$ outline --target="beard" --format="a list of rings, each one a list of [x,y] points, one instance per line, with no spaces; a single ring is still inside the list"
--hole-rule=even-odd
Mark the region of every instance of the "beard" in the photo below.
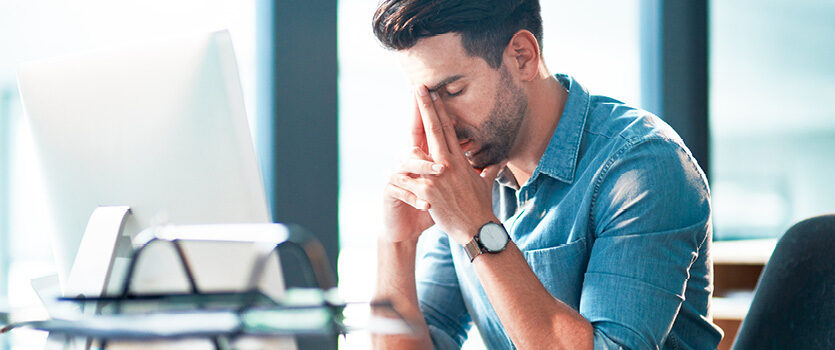
[[[500,82],[494,100],[494,105],[485,121],[475,128],[455,128],[457,139],[471,139],[481,146],[469,152],[466,155],[471,165],[475,168],[482,169],[488,166],[500,163],[507,158],[515,143],[527,110],[527,99],[522,88],[514,84],[506,67],[502,67]]]

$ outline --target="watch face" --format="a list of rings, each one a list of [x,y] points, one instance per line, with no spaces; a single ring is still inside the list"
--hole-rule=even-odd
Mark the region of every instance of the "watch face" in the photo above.
[[[508,237],[506,231],[501,225],[494,223],[489,223],[483,226],[479,234],[479,240],[482,246],[489,252],[499,252],[504,249],[508,241]]]

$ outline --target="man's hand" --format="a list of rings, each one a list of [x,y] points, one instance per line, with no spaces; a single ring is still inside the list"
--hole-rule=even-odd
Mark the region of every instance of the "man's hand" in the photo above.
[[[394,242],[399,242],[417,238],[421,232],[435,224],[428,211],[430,204],[424,199],[420,198],[413,193],[397,185],[397,181],[400,176],[408,176],[413,177],[437,175],[444,171],[443,165],[432,162],[431,158],[426,153],[426,139],[418,106],[414,105],[412,135],[412,148],[403,158],[398,168],[390,178],[384,192],[384,213],[386,232],[385,239]]]
[[[402,201],[407,203],[414,196],[414,208],[424,208],[421,202],[427,202],[431,220],[461,245],[469,242],[481,226],[488,221],[498,221],[492,211],[491,189],[493,181],[504,164],[496,164],[487,167],[480,172],[472,168],[459,145],[452,123],[444,107],[443,102],[435,92],[429,93],[425,86],[420,86],[416,96],[428,156],[422,152],[418,130],[412,130],[415,141],[414,161],[433,162],[443,166],[443,171],[436,174],[428,174],[418,171],[411,167],[404,173],[394,174],[389,185],[405,191],[400,196],[408,198]]]

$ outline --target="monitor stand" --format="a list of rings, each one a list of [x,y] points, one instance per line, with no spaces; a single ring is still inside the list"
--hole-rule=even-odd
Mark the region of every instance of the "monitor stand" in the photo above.
[[[96,297],[104,293],[110,279],[114,260],[116,256],[117,242],[123,227],[125,219],[130,212],[129,206],[102,206],[95,209],[89,220],[73,264],[63,292],[64,296],[73,297],[77,296]]]
[[[101,296],[106,290],[110,281],[117,253],[117,244],[126,218],[130,211],[129,206],[100,206],[94,210],[88,222],[68,278],[62,292],[63,296],[72,297],[82,296],[91,297]],[[50,334],[45,349],[89,349],[91,342],[86,339],[68,339],[64,336]],[[41,283],[32,283],[51,317],[60,317],[65,306],[56,304],[57,295],[46,295],[48,289],[57,290],[54,286],[45,286]],[[84,306],[83,314],[94,315],[100,306],[95,304]]]

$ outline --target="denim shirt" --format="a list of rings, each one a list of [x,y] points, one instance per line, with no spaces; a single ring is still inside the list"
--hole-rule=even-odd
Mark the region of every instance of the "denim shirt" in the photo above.
[[[592,95],[574,79],[565,75],[555,76],[569,93],[561,118],[548,146],[530,179],[520,188],[506,168],[492,188],[494,211],[540,281],[551,294],[583,315],[594,327],[594,349],[714,349],[722,337],[721,330],[713,324],[709,311],[712,288],[712,262],[710,255],[712,235],[710,197],[705,176],[680,138],[668,125],[652,114],[607,97]],[[477,326],[485,344],[491,349],[515,349],[484,291],[463,248],[441,232],[431,228],[421,236],[421,252],[418,256],[417,285],[420,305],[436,349],[457,349],[461,347],[472,324]]]

